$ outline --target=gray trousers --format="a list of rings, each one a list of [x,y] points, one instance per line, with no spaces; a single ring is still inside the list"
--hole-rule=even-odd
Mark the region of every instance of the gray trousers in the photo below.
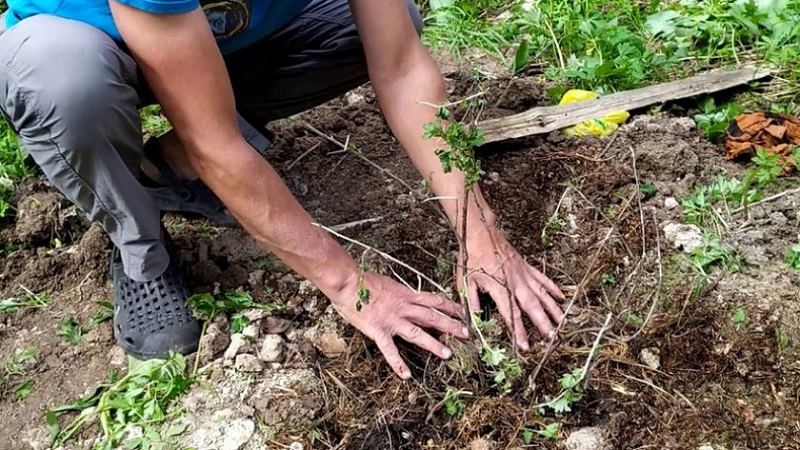
[[[104,32],[83,23],[48,15],[38,15],[26,19],[8,30],[0,30],[0,110],[20,137],[23,145],[54,186],[95,221],[99,222],[121,253],[126,274],[137,282],[150,280],[164,273],[169,258],[160,238],[160,210],[138,181],[143,146],[139,110],[152,98],[134,60]],[[267,122],[301,112],[351,90],[368,80],[364,53],[346,0],[316,0],[292,22],[263,40],[225,57],[233,88],[243,135],[254,148],[262,152],[269,143],[259,131]],[[418,33],[423,23],[413,0],[406,0]]]

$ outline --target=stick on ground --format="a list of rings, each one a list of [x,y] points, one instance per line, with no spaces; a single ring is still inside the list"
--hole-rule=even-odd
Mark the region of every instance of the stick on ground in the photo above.
[[[597,99],[562,105],[533,108],[521,113],[506,117],[489,120],[479,123],[478,127],[484,131],[487,143],[537,134],[547,133],[577,124],[587,120],[599,118],[611,112],[623,110],[628,111],[659,103],[692,97],[697,95],[721,91],[769,76],[770,71],[747,67],[732,71],[712,71],[675,81],[609,95]]]

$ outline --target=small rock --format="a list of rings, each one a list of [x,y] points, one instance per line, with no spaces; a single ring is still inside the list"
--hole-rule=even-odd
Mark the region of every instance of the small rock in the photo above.
[[[326,332],[319,336],[314,342],[315,347],[320,350],[325,357],[329,358],[336,358],[344,354],[347,348],[346,341],[335,332]]]
[[[567,439],[565,444],[567,450],[610,450],[611,448],[606,438],[604,430],[598,427],[585,427],[577,430],[571,433]]]
[[[241,372],[252,373],[261,372],[264,368],[262,363],[255,355],[247,354],[240,354],[235,357],[234,368]]]
[[[270,363],[273,362],[281,362],[284,343],[283,339],[278,335],[266,335],[262,342],[261,348],[258,355],[261,361]]]
[[[250,345],[246,337],[239,333],[237,333],[232,335],[230,339],[230,343],[228,347],[224,353],[224,360],[232,360],[238,355],[247,349]]]
[[[680,206],[678,201],[673,197],[667,197],[664,201],[664,205],[666,209],[672,209],[676,208]]]
[[[317,289],[316,286],[310,281],[308,280],[304,280],[299,284],[298,289],[298,293],[301,295],[305,295],[314,293]]]
[[[226,332],[227,328],[221,330],[217,323],[211,323],[207,328],[205,335],[200,339],[200,352],[199,359],[205,363],[211,362],[215,359],[227,349],[232,341],[230,335]]]
[[[494,448],[494,447],[491,441],[482,438],[478,438],[470,443],[469,450],[490,450]]]
[[[314,371],[309,369],[279,369],[272,371],[267,371],[254,386],[254,390],[244,399],[245,403],[256,410],[256,414],[265,425],[283,430],[306,429],[320,413],[325,403],[322,394],[324,390],[323,384]]]
[[[249,322],[257,322],[263,319],[268,316],[268,312],[262,309],[257,308],[253,308],[242,311],[242,315],[247,318]]]
[[[258,339],[260,331],[260,324],[257,322],[252,322],[245,326],[241,333],[244,337],[250,341],[254,341]]]
[[[500,180],[500,176],[498,172],[493,172],[495,171],[488,173],[488,178],[493,182],[497,182]]]
[[[754,423],[757,426],[763,429],[766,429],[780,422],[780,419],[776,418],[772,417],[774,418],[763,418],[755,420]]]
[[[660,366],[660,350],[657,348],[643,348],[640,353],[639,358],[641,362],[649,367],[654,370],[658,370]]]
[[[255,430],[255,424],[251,419],[237,416],[232,409],[227,408],[216,411],[209,415],[200,417],[198,423],[194,423],[193,429],[181,438],[182,444],[181,448],[198,448],[208,450],[240,450],[253,437]]]
[[[125,367],[127,361],[127,357],[124,351],[121,347],[115,345],[110,349],[108,353],[109,357],[109,365],[116,367]]]
[[[289,446],[289,450],[304,450],[304,447],[302,443],[298,442],[292,442]]]
[[[272,317],[271,316],[264,319],[261,323],[261,332],[265,334],[281,334],[287,331],[291,326],[291,321],[282,318]]]
[[[678,249],[686,253],[692,253],[695,249],[703,247],[704,244],[701,229],[695,225],[687,224],[666,223],[663,228],[666,240],[674,245]]]
[[[719,445],[705,444],[703,444],[698,447],[698,450],[727,450],[726,447]]]
[[[255,270],[249,274],[248,279],[248,284],[253,288],[261,286],[263,283],[265,275],[265,270]]]
[[[352,91],[350,93],[346,94],[345,98],[348,106],[355,106],[364,103],[366,99],[362,94]]]
[[[314,296],[309,298],[303,302],[303,309],[310,313],[312,313],[316,312],[318,308],[319,300],[317,296]]]

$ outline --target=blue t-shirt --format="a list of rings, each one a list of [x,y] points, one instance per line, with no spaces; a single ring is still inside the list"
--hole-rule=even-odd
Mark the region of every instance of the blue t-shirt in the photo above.
[[[160,14],[175,14],[189,12],[201,5],[204,11],[222,52],[227,53],[243,48],[265,37],[296,17],[312,0],[112,0],[145,11]],[[111,14],[108,0],[7,0],[9,10],[6,16],[6,26],[10,27],[30,16],[38,14],[49,14],[84,22],[99,28],[118,41],[122,40]]]

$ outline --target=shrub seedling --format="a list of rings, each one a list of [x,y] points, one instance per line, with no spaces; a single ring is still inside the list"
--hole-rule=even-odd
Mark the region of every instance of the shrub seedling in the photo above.
[[[170,441],[185,430],[185,425],[162,431],[156,427],[181,411],[167,413],[169,407],[176,399],[185,394],[196,380],[194,376],[187,375],[185,359],[177,354],[172,354],[165,360],[151,360],[142,362],[121,378],[112,371],[106,384],[99,387],[93,392],[69,404],[56,407],[47,411],[45,419],[51,433],[51,446],[55,448],[69,441],[83,429],[93,424],[98,424],[100,433],[92,448],[106,450],[114,448],[141,449],[170,449]],[[63,429],[56,416],[67,412],[78,412],[77,417]],[[135,436],[128,433],[132,427],[139,427],[142,431],[141,435]]]
[[[57,332],[57,336],[61,337],[72,346],[81,345],[84,341],[83,334],[83,330],[79,322],[74,317],[70,316],[63,319],[60,324]]]
[[[785,253],[786,257],[785,261],[787,265],[797,271],[800,271],[800,236],[798,236],[798,243],[787,249]]]
[[[9,357],[5,360],[4,367],[4,373],[2,379],[0,379],[0,396],[4,395],[11,388],[18,399],[23,400],[28,397],[35,383],[35,380],[27,380],[14,387],[15,379],[25,374],[24,364],[35,356],[38,351],[35,347],[28,347],[20,353]]]
[[[0,313],[12,314],[26,308],[37,309],[44,308],[50,303],[51,299],[50,295],[46,293],[35,294],[27,288],[23,286],[20,287],[24,292],[24,297],[14,297],[5,299],[0,302]]]

